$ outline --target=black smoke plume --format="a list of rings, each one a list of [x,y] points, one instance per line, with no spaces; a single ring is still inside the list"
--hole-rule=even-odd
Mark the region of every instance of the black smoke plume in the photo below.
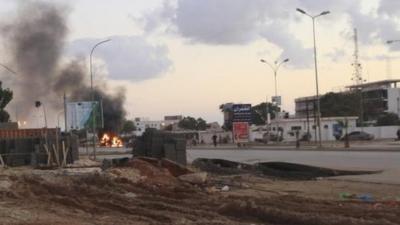
[[[76,59],[66,64],[62,57],[62,53],[65,46],[65,40],[68,33],[68,28],[66,22],[68,8],[53,3],[34,1],[20,1],[17,16],[8,24],[2,25],[1,30],[6,38],[8,50],[11,56],[14,66],[17,71],[14,90],[16,94],[16,103],[22,116],[29,117],[34,107],[33,102],[39,100],[43,102],[54,112],[62,110],[63,105],[62,98],[64,91],[71,100],[80,101],[87,101],[91,100],[91,93],[87,78],[89,75],[85,65],[86,59]],[[125,91],[119,91],[115,94],[111,94],[104,83],[95,87],[95,100],[102,100],[104,113],[105,129],[116,132],[120,127],[125,116],[125,111],[123,107],[125,100]]]

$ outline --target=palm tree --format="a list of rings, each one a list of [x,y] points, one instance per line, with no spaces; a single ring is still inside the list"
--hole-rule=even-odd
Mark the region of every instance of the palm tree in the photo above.
[[[233,107],[234,103],[225,103],[220,105],[219,108],[224,115],[224,121],[223,128],[226,130],[232,130],[233,116]]]

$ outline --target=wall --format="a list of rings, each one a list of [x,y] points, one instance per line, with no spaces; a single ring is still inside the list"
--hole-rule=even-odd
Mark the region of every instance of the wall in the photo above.
[[[292,130],[292,127],[300,127],[299,139],[300,138],[307,133],[307,124],[306,119],[288,119],[286,120],[275,121],[271,125],[273,134],[275,133],[274,128],[275,126],[275,131],[277,126],[283,128],[283,136],[284,140],[289,142],[296,141],[295,131]],[[334,124],[338,124],[338,120],[342,120],[342,121],[346,118],[338,117],[332,117],[328,118],[321,118],[321,141],[332,141],[336,140],[333,134],[333,128]],[[309,127],[312,140],[315,140],[318,135],[318,129],[317,131],[317,135],[315,135],[315,129],[313,129],[314,119],[310,117],[309,122]],[[348,128],[351,132],[356,126],[356,117],[348,117]]]
[[[208,144],[212,144],[213,142],[212,137],[215,133],[216,134],[218,138],[217,137],[218,142],[223,142],[223,139],[225,139],[229,142],[227,143],[232,143],[232,132],[220,131],[209,131],[211,132],[205,131],[200,131],[199,134],[199,142],[201,143]]]
[[[5,130],[14,129],[18,129],[18,123],[14,122],[3,122],[5,123],[0,123],[0,130]]]
[[[253,142],[257,139],[262,140],[264,136],[264,135],[266,132],[265,130],[261,131],[252,131],[250,128],[250,131],[249,138],[251,142]]]
[[[353,131],[363,131],[374,135],[375,137],[375,139],[393,139],[397,138],[397,131],[400,127],[400,126],[382,126],[378,127],[362,127],[364,128],[358,127],[352,130]]]

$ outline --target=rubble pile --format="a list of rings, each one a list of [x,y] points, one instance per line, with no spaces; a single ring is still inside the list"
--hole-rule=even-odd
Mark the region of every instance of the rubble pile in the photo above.
[[[141,182],[140,183],[152,184],[162,186],[178,186],[181,182],[185,182],[199,185],[206,183],[207,173],[201,173],[201,178],[198,178],[199,174],[181,165],[167,159],[158,159],[147,157],[136,157],[131,159],[127,158],[116,159],[103,161],[103,167],[106,174],[110,174],[119,177],[123,177],[135,183]]]

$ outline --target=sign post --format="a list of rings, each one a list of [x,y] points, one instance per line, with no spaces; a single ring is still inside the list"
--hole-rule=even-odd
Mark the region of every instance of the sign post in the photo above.
[[[249,141],[249,126],[251,122],[251,116],[252,118],[251,109],[251,104],[234,104],[232,110],[233,108],[233,132],[234,142],[238,144],[238,145],[246,143],[250,142]]]
[[[233,126],[234,142],[238,144],[247,143],[249,142],[249,123],[245,122],[235,122],[234,121]]]
[[[102,113],[101,106],[96,102],[87,101],[85,102],[70,102],[66,103],[66,122],[68,130],[78,130],[88,128],[90,128],[93,120],[93,115],[96,117],[97,127],[102,127]]]

